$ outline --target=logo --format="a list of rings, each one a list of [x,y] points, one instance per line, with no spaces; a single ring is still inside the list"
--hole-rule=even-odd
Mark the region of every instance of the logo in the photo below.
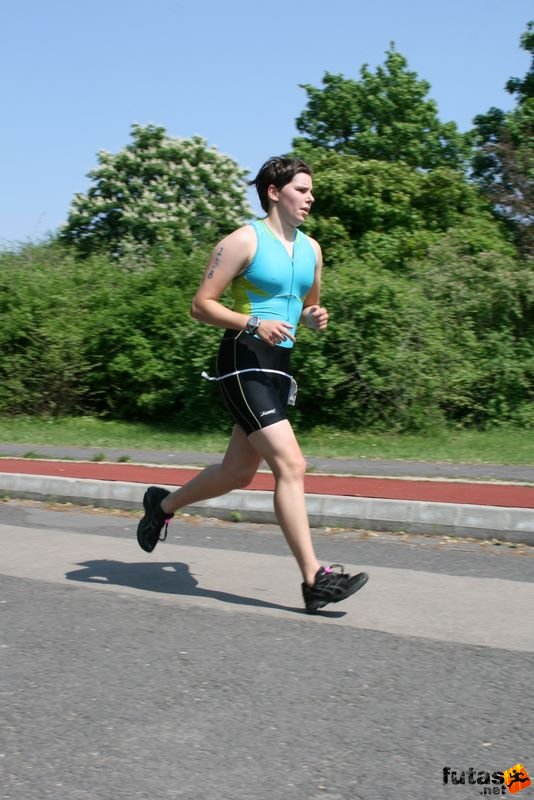
[[[509,769],[496,771],[476,770],[472,767],[462,770],[456,770],[449,767],[443,767],[443,783],[451,785],[470,785],[478,787],[480,796],[487,796],[506,795],[507,791],[514,794],[531,785],[531,781],[527,771],[523,765],[519,763]]]
[[[274,408],[269,410],[260,412],[260,415],[258,416],[262,417],[276,413],[276,409]]]
[[[516,793],[531,785],[531,780],[524,766],[518,763],[513,767],[503,773],[504,782],[510,793]]]

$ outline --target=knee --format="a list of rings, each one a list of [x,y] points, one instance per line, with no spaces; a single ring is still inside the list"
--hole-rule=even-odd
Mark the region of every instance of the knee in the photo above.
[[[294,480],[303,480],[306,472],[307,464],[302,454],[298,453],[289,454],[280,460],[275,471],[278,475],[278,477],[282,477]]]

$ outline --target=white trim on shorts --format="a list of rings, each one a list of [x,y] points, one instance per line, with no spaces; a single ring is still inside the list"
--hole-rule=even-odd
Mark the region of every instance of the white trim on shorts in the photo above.
[[[277,374],[289,378],[290,384],[288,399],[288,405],[294,406],[296,402],[296,397],[298,389],[298,386],[294,378],[289,374],[279,370],[263,368],[246,368],[248,369],[238,370],[219,376],[210,376],[205,370],[201,374],[202,377],[209,381],[220,381],[230,377],[234,377],[244,373],[255,372],[264,372]]]

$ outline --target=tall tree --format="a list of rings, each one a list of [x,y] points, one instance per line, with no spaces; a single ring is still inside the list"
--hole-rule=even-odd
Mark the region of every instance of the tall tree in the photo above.
[[[421,244],[453,226],[462,223],[467,217],[490,216],[476,190],[461,172],[445,167],[428,170],[415,169],[402,162],[393,163],[377,160],[363,160],[355,156],[309,149],[306,154],[314,168],[314,183],[317,198],[308,228],[315,231],[327,249],[339,238],[339,230],[334,230],[333,221],[340,225],[358,253],[368,252],[378,256],[385,266],[397,267],[417,254]],[[321,226],[321,220],[330,220],[324,231]],[[327,229],[332,228],[332,237]]]
[[[88,174],[92,184],[87,192],[75,194],[67,221],[61,232],[60,239],[75,246],[84,255],[104,251],[120,257],[143,255],[150,247],[177,244],[188,249],[215,239],[243,223],[251,214],[246,199],[245,172],[229,157],[208,146],[202,137],[183,139],[168,137],[163,127],[132,125],[132,142],[116,154],[100,151],[98,155],[99,166]]]
[[[373,74],[365,64],[361,69],[359,81],[326,72],[323,78],[323,87],[319,88],[306,84],[302,86],[308,94],[308,106],[296,121],[297,130],[304,135],[295,139],[294,148],[299,149],[306,144],[360,157],[364,160],[375,160],[391,162],[401,161],[413,167],[431,169],[441,166],[462,167],[465,151],[463,139],[453,122],[443,123],[439,120],[436,103],[427,97],[430,85],[408,69],[407,61],[391,44],[387,52],[384,65],[379,66]]]
[[[516,106],[510,113],[494,107],[474,119],[475,128],[472,133],[475,150],[473,160],[473,178],[489,200],[497,217],[504,221],[512,231],[522,254],[530,258],[534,257],[534,22],[529,22],[526,30],[521,37],[521,47],[531,55],[530,67],[524,78],[511,78],[506,85],[507,92],[515,96]]]

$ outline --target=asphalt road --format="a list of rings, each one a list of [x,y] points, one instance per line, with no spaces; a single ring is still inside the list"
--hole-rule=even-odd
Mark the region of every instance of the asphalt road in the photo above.
[[[5,800],[114,800],[183,798],[187,800],[375,800],[480,797],[485,788],[507,790],[481,781],[520,762],[534,773],[533,716],[534,633],[531,620],[534,597],[534,550],[528,547],[344,531],[313,531],[320,559],[367,570],[370,584],[349,600],[313,617],[302,613],[298,574],[281,536],[274,526],[234,524],[195,518],[176,518],[171,524],[168,540],[148,556],[135,543],[136,514],[43,506],[37,503],[12,501],[0,504],[0,592],[1,632],[0,799]],[[443,784],[443,768],[464,772],[464,785]]]

